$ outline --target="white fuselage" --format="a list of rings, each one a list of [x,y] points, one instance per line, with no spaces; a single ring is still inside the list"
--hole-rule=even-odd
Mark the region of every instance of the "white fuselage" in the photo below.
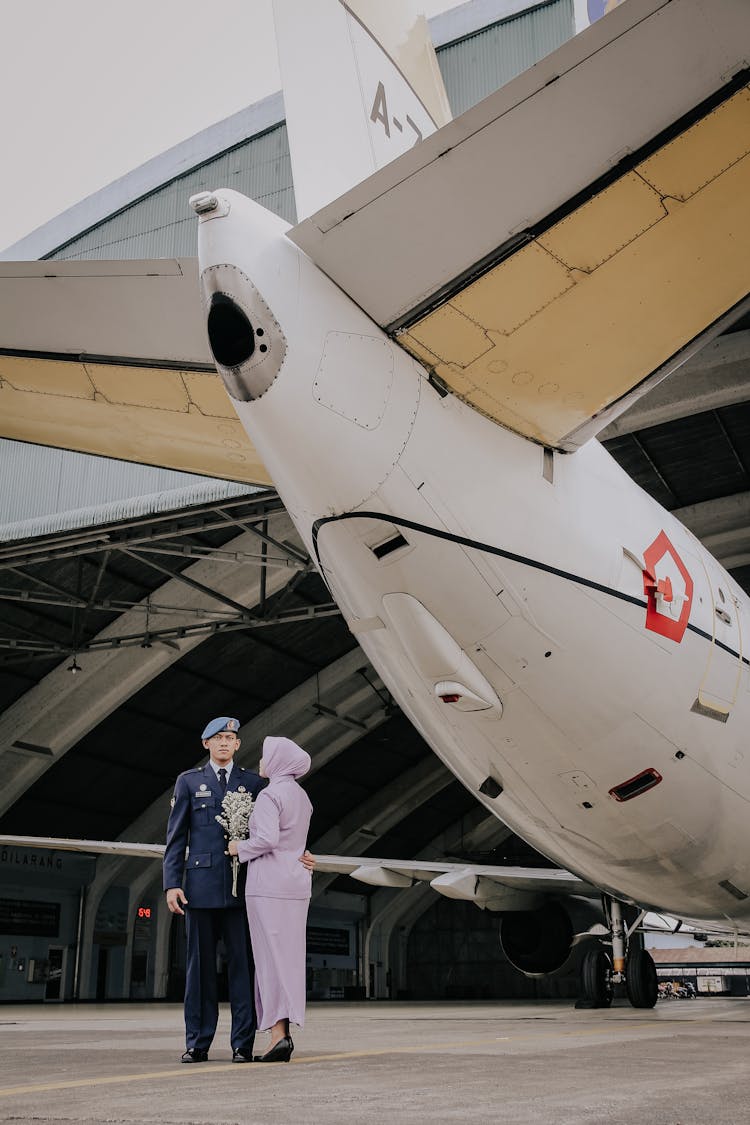
[[[219,192],[227,213],[200,223],[201,270],[228,262],[252,280],[276,319],[287,344],[279,372],[259,399],[234,404],[351,629],[404,711],[444,762],[486,806],[544,855],[619,897],[684,916],[742,923],[750,916],[750,764],[745,756],[750,696],[742,638],[750,635],[750,607],[746,595],[685,528],[636,486],[595,440],[573,455],[551,455],[431,387],[425,372],[284,238],[285,224],[234,192]],[[653,786],[625,801],[609,792],[641,774]],[[488,777],[503,789],[496,797],[478,792]],[[644,572],[660,585],[650,596],[644,590]]]

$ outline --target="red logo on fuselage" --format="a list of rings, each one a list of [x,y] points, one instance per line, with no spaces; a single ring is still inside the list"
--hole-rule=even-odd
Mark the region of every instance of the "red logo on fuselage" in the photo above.
[[[654,541],[644,552],[644,569],[643,574],[644,592],[647,596],[646,628],[677,642],[681,642],[688,624],[693,596],[693,581],[684,563],[663,529]]]

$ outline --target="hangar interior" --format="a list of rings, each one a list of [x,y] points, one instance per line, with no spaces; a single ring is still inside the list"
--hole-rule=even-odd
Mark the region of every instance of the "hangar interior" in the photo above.
[[[545,864],[453,778],[406,720],[347,629],[273,490],[4,441],[0,445],[4,489],[0,502],[0,749],[4,772],[0,827],[2,833],[161,842],[175,775],[201,761],[200,729],[213,714],[237,715],[242,722],[239,764],[256,767],[264,735],[284,732],[309,750],[314,764],[306,785],[315,809],[310,838],[312,851],[367,856]],[[181,926],[165,909],[159,865],[152,861],[4,848],[0,854],[0,1001],[181,998],[184,954]],[[497,917],[474,906],[442,898],[429,884],[401,889],[379,888],[320,874],[315,879],[308,935],[308,992],[312,998],[464,997],[574,994],[575,983],[564,978],[541,985],[522,977],[504,961],[497,938]],[[744,588],[750,591],[750,317],[744,317],[618,419],[600,436],[611,453],[639,484],[695,532]],[[180,145],[70,210],[5,253],[6,258],[93,259],[192,256],[197,226],[187,198],[218,185],[231,186],[294,222],[294,199],[281,96],[274,95]],[[474,0],[430,21],[453,114],[458,115],[574,34],[573,1]],[[0,354],[0,387],[13,383]]]

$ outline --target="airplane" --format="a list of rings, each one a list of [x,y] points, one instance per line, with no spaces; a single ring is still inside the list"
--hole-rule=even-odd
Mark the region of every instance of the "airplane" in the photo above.
[[[657,970],[635,937],[649,909],[739,934],[750,926],[750,763],[745,752],[750,709],[749,598],[689,531],[636,486],[594,437],[604,426],[750,309],[750,234],[744,207],[750,188],[750,88],[745,46],[750,37],[750,6],[739,0],[629,0],[519,77],[452,122],[424,23],[396,26],[407,6],[322,0],[312,6],[276,0],[275,13],[299,222],[291,227],[253,201],[219,186],[190,200],[198,219],[198,263],[24,263],[0,268],[2,352],[21,368],[31,393],[9,395],[3,433],[32,440],[186,467],[210,464],[219,431],[198,412],[161,409],[158,427],[145,408],[135,436],[131,408],[148,383],[190,372],[210,386],[201,331],[206,328],[212,360],[248,439],[232,465],[250,481],[272,481],[354,635],[393,696],[430,746],[481,803],[561,871],[319,856],[319,871],[341,871],[382,887],[426,879],[440,892],[499,912],[505,955],[527,975],[544,975],[567,966],[581,943],[582,1002],[606,1008],[619,982],[636,1008],[654,1007]],[[85,366],[88,378],[133,378],[130,396],[66,395]],[[46,845],[154,856],[159,845],[47,840]],[[55,394],[60,410],[42,409],[34,390]],[[2,842],[41,844],[41,838],[1,837]],[[199,277],[201,310],[190,287]]]

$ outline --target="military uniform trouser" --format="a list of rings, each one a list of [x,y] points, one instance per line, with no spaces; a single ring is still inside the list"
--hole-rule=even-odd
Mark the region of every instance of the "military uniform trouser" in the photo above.
[[[244,904],[237,908],[219,909],[186,908],[187,963],[184,1007],[187,1048],[208,1049],[212,1043],[218,1020],[217,946],[219,939],[223,939],[227,955],[228,987],[232,1021],[230,1041],[232,1048],[252,1049],[256,1026],[253,992],[254,988],[254,969]]]

